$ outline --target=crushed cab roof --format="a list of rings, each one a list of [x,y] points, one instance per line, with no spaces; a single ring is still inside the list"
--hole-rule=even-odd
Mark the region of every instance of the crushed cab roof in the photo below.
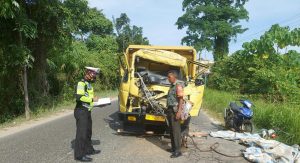
[[[176,53],[164,50],[148,49],[141,49],[133,53],[134,58],[135,57],[137,56],[146,59],[161,63],[178,67],[186,67],[187,63],[187,62],[186,58]]]

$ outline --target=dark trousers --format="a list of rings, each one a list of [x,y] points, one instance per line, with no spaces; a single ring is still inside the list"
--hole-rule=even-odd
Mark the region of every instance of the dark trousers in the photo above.
[[[76,158],[80,158],[84,156],[89,153],[91,153],[94,149],[92,145],[91,139],[92,133],[92,124],[91,113],[87,108],[81,107],[76,107],[74,111],[74,116],[76,120],[76,134],[74,150],[74,157]]]
[[[176,114],[171,106],[167,111],[167,116],[169,124],[170,135],[171,139],[172,150],[175,152],[181,152],[181,129],[180,120],[176,120]]]
[[[91,111],[88,111],[89,115],[88,113],[88,137],[87,135],[88,139],[88,144],[87,142],[88,148],[88,153],[90,153],[94,151],[94,149],[92,145],[92,139],[91,141],[92,133],[92,122]]]

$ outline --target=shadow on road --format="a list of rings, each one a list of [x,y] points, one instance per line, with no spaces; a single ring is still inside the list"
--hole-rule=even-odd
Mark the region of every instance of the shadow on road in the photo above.
[[[211,125],[216,128],[214,129],[218,131],[219,130],[223,130],[226,128],[222,125],[217,123],[211,122]]]
[[[117,111],[115,112],[111,114],[110,114],[108,118],[104,118],[105,123],[107,123],[111,129],[114,129],[112,130],[117,131],[118,129],[122,127],[121,123],[118,118],[118,113]]]
[[[169,145],[171,141],[170,140],[170,139],[163,136],[147,136],[149,137],[145,137],[145,139],[155,145],[163,150],[165,150],[166,152],[166,150],[171,148],[171,146]]]
[[[144,131],[143,126],[139,126],[132,124],[133,125],[127,124],[126,127],[126,133],[117,133],[118,129],[124,129],[124,127],[123,123],[119,120],[118,115],[118,111],[115,112],[108,116],[108,118],[104,118],[104,122],[108,124],[110,128],[114,130],[116,132],[112,134],[114,134],[132,136],[136,136],[143,135],[144,133]]]
[[[111,129],[113,129],[115,132],[114,134],[122,136],[133,136],[139,138],[143,138],[148,141],[162,149],[165,150],[171,147],[167,145],[170,143],[170,139],[166,138],[166,136],[156,135],[151,135],[145,134],[145,130],[146,132],[148,128],[148,131],[152,131],[152,130],[147,127],[146,127],[143,125],[130,124],[126,124],[126,125],[125,129],[123,123],[119,120],[118,115],[118,111],[116,111],[108,116],[108,118],[104,118],[105,123],[107,123]],[[117,132],[118,130],[119,129],[123,129],[124,131],[120,133]],[[152,129],[154,128],[152,127],[151,127]]]
[[[239,144],[228,141],[222,139],[218,139],[210,137],[202,137],[200,138],[194,138],[196,145],[192,143],[192,139],[188,139],[188,148],[183,147],[181,152],[185,153],[184,156],[193,162],[202,162],[200,161],[209,162],[246,162],[242,157],[227,157],[217,153],[210,150],[210,147],[217,142],[221,145],[216,150],[222,153],[234,156],[238,154],[244,147],[239,145]],[[119,135],[120,136],[141,138],[151,143],[156,146],[162,150],[167,152],[167,149],[171,149],[170,140],[167,136],[155,135],[156,134],[151,135],[145,134],[145,131],[151,131],[151,126],[149,130],[149,126],[133,126],[135,125],[127,126],[125,131],[123,134],[117,133],[118,129],[123,129],[123,125],[121,121],[119,121],[118,115],[118,111],[115,111],[107,117],[103,119],[107,126],[113,130],[113,134]],[[192,118],[190,125],[191,132],[201,132],[201,131],[205,132],[222,130],[225,128],[221,125],[210,121],[208,117],[202,114],[196,118]],[[204,151],[199,151],[198,147],[199,148]],[[154,127],[153,129],[159,129]]]
[[[92,145],[100,145],[101,141],[100,143],[100,140],[92,140]],[[74,149],[75,144],[75,140],[74,138],[71,142],[71,148]]]

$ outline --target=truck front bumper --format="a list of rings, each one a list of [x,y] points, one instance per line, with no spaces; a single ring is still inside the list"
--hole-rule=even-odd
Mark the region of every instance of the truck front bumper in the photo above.
[[[119,112],[118,114],[119,120],[120,120],[126,123],[141,124],[145,124],[162,125],[166,125],[165,117],[163,116],[154,115],[150,114],[142,114],[129,112],[123,113],[125,112]]]

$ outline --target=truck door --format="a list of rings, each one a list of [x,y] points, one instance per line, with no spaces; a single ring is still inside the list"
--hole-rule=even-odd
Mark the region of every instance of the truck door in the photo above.
[[[128,100],[130,86],[130,82],[129,67],[127,58],[125,52],[123,55],[119,56],[120,70],[120,81],[119,94],[118,99],[119,97],[119,106],[120,112],[126,112],[127,98]]]
[[[202,103],[203,99],[204,89],[204,84],[202,85],[197,85],[195,82],[195,88],[194,86],[192,90],[190,90],[191,92],[190,97],[190,101],[192,101],[194,105],[193,106],[190,112],[190,115],[193,116],[198,116]]]
[[[193,116],[198,116],[199,112],[200,111],[203,100],[204,91],[205,83],[201,76],[204,72],[205,71],[200,71],[195,75],[194,80],[193,87],[189,87],[193,89],[188,91],[192,92],[190,94],[190,102],[191,100],[194,104],[194,105],[191,111],[190,110],[190,115]],[[210,66],[194,61],[187,61],[191,64],[194,64],[198,66],[203,68],[202,70],[208,69],[209,67]]]

